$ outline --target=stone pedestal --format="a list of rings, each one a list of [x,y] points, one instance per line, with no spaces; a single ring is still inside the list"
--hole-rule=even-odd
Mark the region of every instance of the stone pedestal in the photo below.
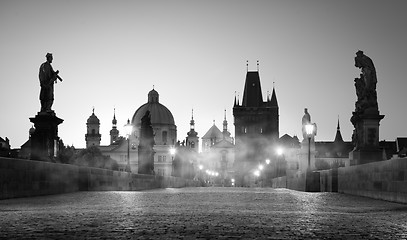
[[[56,117],[54,112],[39,112],[36,116],[30,119],[31,122],[34,123],[35,131],[31,137],[31,159],[35,160],[46,161],[52,161],[53,158],[57,156],[59,139],[58,134],[58,125],[62,123],[63,119]]]
[[[380,115],[378,110],[367,110],[362,114],[356,114],[354,111],[351,121],[355,127],[353,141],[355,145],[355,149],[349,153],[349,157],[350,161],[350,165],[356,165],[383,160],[383,153],[379,146],[379,125],[380,120],[384,118],[384,115]]]

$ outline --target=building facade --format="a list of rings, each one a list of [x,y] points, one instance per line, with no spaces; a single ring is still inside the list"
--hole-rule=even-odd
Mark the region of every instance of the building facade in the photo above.
[[[242,101],[241,105],[235,97],[233,110],[235,129],[235,144],[236,148],[235,155],[236,186],[244,186],[250,184],[254,170],[267,159],[271,157],[274,153],[274,149],[279,139],[279,109],[275,89],[273,88],[271,99],[268,95],[266,101],[263,100],[259,72],[255,72],[247,71]]]
[[[85,137],[87,147],[96,146],[102,151],[103,155],[108,156],[118,162],[120,170],[124,171],[129,161],[131,172],[138,173],[138,150],[140,135],[141,119],[147,111],[150,111],[152,128],[154,133],[154,171],[156,175],[167,176],[171,176],[172,166],[172,157],[170,149],[174,147],[177,139],[177,130],[172,113],[164,105],[159,102],[159,95],[157,91],[153,89],[148,94],[148,98],[147,102],[139,107],[135,112],[131,120],[132,130],[130,136],[120,136],[117,127],[117,120],[114,113],[112,123],[112,128],[110,131],[110,144],[106,146],[100,146],[101,135],[99,132],[100,122],[93,111],[92,115],[87,119],[87,133]]]

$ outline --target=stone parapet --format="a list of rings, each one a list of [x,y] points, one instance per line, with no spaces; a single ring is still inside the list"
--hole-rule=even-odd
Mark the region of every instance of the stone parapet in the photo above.
[[[62,164],[39,161],[5,158],[0,158],[0,199],[14,198],[66,193],[80,191],[133,191],[160,188],[174,187],[173,188],[200,186],[200,182],[181,178],[135,174],[104,169],[92,168],[66,164]]]
[[[407,203],[407,158],[402,158],[400,159],[392,159],[385,161],[373,162],[365,164],[339,168],[338,171],[338,192],[343,193],[356,195],[396,202]]]

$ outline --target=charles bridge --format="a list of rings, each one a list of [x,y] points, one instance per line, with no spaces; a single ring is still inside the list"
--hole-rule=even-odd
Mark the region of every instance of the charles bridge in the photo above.
[[[203,187],[199,181],[177,177],[158,176],[154,174],[153,143],[151,124],[149,114],[145,114],[143,144],[139,151],[141,163],[138,174],[66,164],[52,163],[47,160],[55,154],[53,145],[59,140],[57,128],[62,122],[51,109],[53,98],[52,89],[42,85],[41,110],[34,118],[30,118],[36,129],[32,136],[31,153],[32,160],[0,158],[0,238],[32,239],[113,238],[132,238],[159,239],[164,235],[168,238],[216,238],[329,239],[407,239],[407,226],[405,222],[407,214],[407,162],[405,158],[382,159],[382,151],[378,145],[380,120],[384,118],[378,111],[376,87],[377,80],[373,61],[358,50],[354,65],[362,70],[360,77],[355,79],[357,99],[351,121],[355,128],[353,138],[354,148],[349,154],[349,165],[318,171],[312,168],[310,151],[313,133],[304,130],[314,125],[309,116],[303,119],[303,138],[308,140],[308,163],[306,169],[270,179],[266,188],[253,188],[233,187],[225,188]],[[58,76],[58,71],[54,73],[51,66],[51,84]],[[241,180],[247,179],[243,175],[238,169],[237,174]],[[241,156],[240,161],[253,161],[246,156]],[[52,56],[47,55],[48,64],[52,62]]]
[[[407,239],[407,205],[336,193],[312,193],[283,189],[261,188],[240,188],[196,187],[194,188],[172,188],[137,191],[88,191],[37,197],[10,199],[0,201],[0,239]]]

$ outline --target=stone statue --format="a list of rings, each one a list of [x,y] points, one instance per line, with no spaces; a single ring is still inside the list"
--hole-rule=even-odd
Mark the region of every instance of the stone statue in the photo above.
[[[303,139],[307,139],[308,137],[305,126],[309,124],[313,124],[311,122],[311,117],[309,113],[308,114],[308,110],[306,107],[304,110],[304,116],[302,118],[302,127]],[[316,125],[314,122],[313,126],[314,124],[314,137],[316,134]]]
[[[379,123],[382,118],[383,120],[384,115],[380,115],[378,107],[376,86],[377,84],[377,79],[375,67],[371,59],[359,50],[354,59],[355,63],[355,67],[361,69],[360,77],[354,79],[354,83],[356,91],[357,99],[355,105],[355,109],[350,120],[354,127],[352,137],[352,141],[354,148],[350,155],[351,165],[366,163],[372,161],[382,160],[382,151],[379,146]]]
[[[154,135],[152,126],[151,121],[150,111],[147,110],[143,117],[141,118],[140,139],[140,143],[138,149],[138,154],[139,160],[138,173],[143,174],[147,174],[154,175],[154,152],[153,148],[154,144]]]
[[[51,53],[47,53],[46,56],[47,61],[41,64],[41,65],[39,69],[39,78],[41,90],[40,91],[40,96],[41,108],[40,112],[45,112],[49,113],[53,111],[51,109],[54,99],[54,82],[56,83],[57,79],[62,80],[58,75],[59,71],[54,71],[51,64],[53,60],[53,57]]]
[[[356,54],[355,61],[355,67],[360,68],[362,73],[360,74],[360,78],[355,78],[355,84],[356,92],[358,99],[355,105],[356,111],[358,113],[363,113],[367,108],[372,109],[378,111],[377,96],[376,88],[377,82],[376,70],[372,61],[368,56],[364,55],[363,51],[359,50]]]
[[[309,113],[308,114],[308,109],[306,108],[304,108],[304,116],[302,118],[302,127],[303,139],[307,139],[307,135],[306,131],[305,126],[306,125],[311,123],[311,117]]]

